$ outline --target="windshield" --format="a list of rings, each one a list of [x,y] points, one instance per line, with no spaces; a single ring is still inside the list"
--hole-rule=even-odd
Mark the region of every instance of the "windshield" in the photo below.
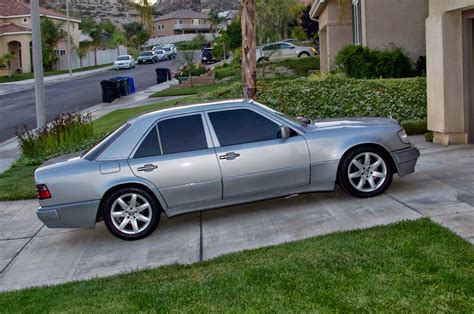
[[[307,124],[303,122],[292,116],[282,113],[262,104],[257,102],[253,102],[257,105],[277,115],[283,119],[291,126],[298,128],[307,128],[308,126]]]
[[[131,125],[128,123],[126,123],[114,131],[110,133],[105,136],[89,149],[83,152],[81,156],[81,158],[88,160],[94,160],[108,147]]]
[[[159,54],[164,54],[164,51],[162,50],[157,50],[156,53]]]
[[[171,48],[166,47],[162,49],[166,50],[164,51],[171,51]]]
[[[129,57],[127,56],[118,56],[116,60],[118,61],[129,60]]]
[[[151,52],[143,52],[139,55],[142,56],[150,56],[154,54]]]

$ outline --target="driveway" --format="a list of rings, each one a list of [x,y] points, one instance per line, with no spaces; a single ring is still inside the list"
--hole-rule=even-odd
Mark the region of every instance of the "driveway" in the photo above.
[[[85,279],[174,263],[191,263],[212,258],[226,253],[282,243],[334,232],[363,228],[426,216],[452,230],[474,244],[474,145],[444,147],[423,142],[421,138],[415,137],[422,153],[416,173],[401,179],[395,176],[393,185],[386,194],[372,199],[356,199],[348,196],[338,190],[334,193],[318,193],[283,199],[279,199],[192,214],[170,219],[163,217],[159,227],[149,238],[135,242],[125,242],[110,236],[103,223],[99,223],[94,230],[46,229],[35,216],[36,201],[0,202],[0,290],[6,290]]]

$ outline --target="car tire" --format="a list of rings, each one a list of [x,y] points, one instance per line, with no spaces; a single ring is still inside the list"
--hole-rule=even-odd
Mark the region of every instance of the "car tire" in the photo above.
[[[385,192],[391,184],[393,175],[393,169],[390,157],[384,150],[373,147],[367,146],[365,147],[359,147],[346,153],[343,157],[340,164],[338,172],[338,183],[345,192],[353,196],[360,198],[367,198],[376,196]]]
[[[131,241],[138,240],[146,237],[152,233],[158,226],[160,219],[160,212],[159,207],[153,196],[146,190],[134,187],[127,187],[118,190],[109,195],[105,201],[103,209],[103,218],[106,226],[110,233],[119,238],[124,240]]]
[[[310,54],[306,52],[301,52],[298,56],[298,58],[305,57],[310,57]]]

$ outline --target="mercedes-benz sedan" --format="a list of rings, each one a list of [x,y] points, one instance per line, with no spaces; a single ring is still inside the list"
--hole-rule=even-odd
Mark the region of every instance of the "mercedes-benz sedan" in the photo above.
[[[356,197],[372,197],[382,193],[390,186],[394,173],[403,176],[414,171],[420,151],[409,142],[404,130],[395,120],[382,118],[369,118],[311,121],[307,119],[294,119],[253,101],[235,100],[171,108],[142,115],[129,121],[90,150],[75,158],[52,161],[36,170],[35,177],[40,205],[37,211],[38,216],[49,228],[95,227],[96,222],[103,220],[111,233],[122,239],[135,240],[149,235],[158,225],[161,211],[169,217],[208,209],[307,192],[333,191],[337,182],[348,193]]]

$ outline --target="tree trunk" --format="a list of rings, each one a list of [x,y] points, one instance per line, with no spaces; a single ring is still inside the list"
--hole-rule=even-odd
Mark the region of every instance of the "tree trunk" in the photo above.
[[[97,66],[97,47],[94,47],[94,65]]]
[[[255,0],[243,0],[243,8],[241,16],[242,34],[242,74],[243,80],[244,98],[252,99],[256,99],[256,23],[255,4]]]

